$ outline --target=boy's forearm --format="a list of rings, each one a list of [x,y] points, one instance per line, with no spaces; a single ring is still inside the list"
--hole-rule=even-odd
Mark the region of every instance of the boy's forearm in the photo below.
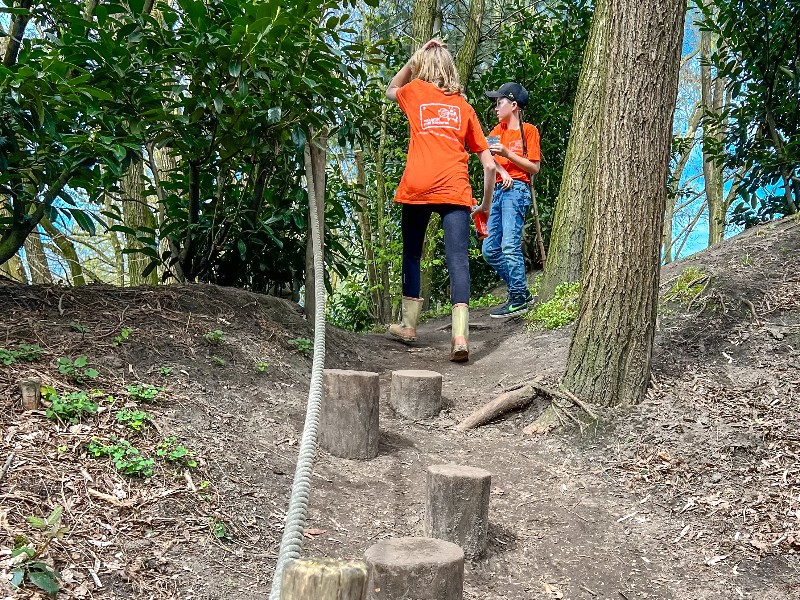
[[[534,175],[538,173],[540,165],[539,161],[532,161],[513,152],[509,151],[507,159],[529,174]]]

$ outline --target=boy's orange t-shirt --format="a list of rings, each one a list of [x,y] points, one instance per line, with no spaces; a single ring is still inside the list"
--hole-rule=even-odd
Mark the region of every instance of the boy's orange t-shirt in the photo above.
[[[489,136],[499,136],[500,143],[519,156],[524,156],[519,128],[509,129],[507,122],[501,122],[490,132]],[[525,123],[523,125],[526,138],[527,152],[527,159],[533,162],[541,160],[540,143],[540,136],[537,128],[533,124]],[[495,161],[508,172],[511,178],[529,183],[530,175],[508,159],[495,154]],[[497,183],[503,182],[499,174],[495,177]]]
[[[395,201],[410,204],[456,204],[471,207],[473,197],[468,174],[468,162],[469,152],[477,153],[486,150],[488,146],[475,111],[460,94],[448,95],[431,83],[416,78],[397,90],[397,99],[410,124],[410,141],[406,166],[395,196]]]

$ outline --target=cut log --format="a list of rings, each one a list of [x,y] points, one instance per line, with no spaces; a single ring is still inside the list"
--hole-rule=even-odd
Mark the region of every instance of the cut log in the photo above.
[[[506,413],[516,410],[520,410],[530,405],[539,393],[532,385],[527,385],[522,388],[507,392],[499,396],[490,402],[484,405],[469,415],[469,416],[456,426],[456,430],[463,431],[474,428],[492,421]]]
[[[422,370],[398,370],[392,372],[390,396],[390,402],[397,413],[409,419],[423,419],[436,416],[442,410],[442,375],[437,372]]]
[[[326,369],[324,373],[324,394],[320,412],[319,435],[320,446],[334,456],[351,459],[370,459],[377,456],[379,444],[379,373],[347,370]]]
[[[293,560],[287,564],[283,573],[281,584],[281,600],[363,600],[366,594],[367,574],[366,565],[361,561],[348,561],[320,558]]]
[[[40,407],[41,391],[41,380],[34,378],[27,379],[24,379],[19,382],[19,386],[22,398],[22,405],[24,411],[36,410]]]

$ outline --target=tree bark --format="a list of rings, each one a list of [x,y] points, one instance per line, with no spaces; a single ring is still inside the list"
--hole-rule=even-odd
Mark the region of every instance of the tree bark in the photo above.
[[[540,290],[539,300],[546,301],[552,298],[558,285],[562,283],[580,281],[583,267],[584,250],[593,196],[593,185],[597,158],[596,147],[599,137],[600,100],[605,86],[606,74],[608,0],[599,0],[596,5],[578,83],[570,135],[566,152],[564,170],[555,211],[548,258]]]
[[[363,151],[358,149],[355,153],[355,159],[357,174],[357,183],[356,187],[357,201],[359,208],[357,215],[361,234],[363,251],[372,308],[372,314],[377,322],[384,323],[387,317],[383,313],[382,295],[379,288],[377,264],[375,259],[373,234],[367,199],[366,184],[366,176]]]
[[[708,246],[713,245],[722,241],[724,236],[727,208],[724,202],[723,177],[723,163],[715,157],[722,149],[724,131],[721,123],[718,122],[723,107],[724,97],[725,81],[712,75],[710,62],[714,44],[711,32],[701,29],[700,36],[701,80],[701,101],[703,113],[702,122],[703,126],[702,151],[704,182],[709,215]]]
[[[74,245],[71,240],[52,223],[46,216],[41,219],[41,225],[44,230],[50,237],[53,243],[58,249],[62,257],[65,261],[69,270],[71,283],[75,287],[86,285],[86,281],[81,263]]]
[[[385,174],[385,146],[387,134],[387,117],[388,103],[384,102],[381,108],[381,117],[380,136],[378,141],[377,150],[374,154],[377,195],[376,210],[377,216],[376,220],[377,236],[377,255],[382,309],[380,313],[384,315],[383,324],[389,323],[392,318],[389,269],[386,229],[387,218],[386,213],[386,205],[388,201]]]
[[[436,16],[437,0],[415,0],[412,11],[411,22],[411,29],[412,51],[418,48],[432,36],[433,32],[434,21]]]
[[[2,65],[9,68],[16,64],[20,48],[24,37],[24,33],[30,19],[30,15],[12,15],[9,29],[8,36],[0,39],[0,50],[2,50]],[[11,5],[13,8],[30,9],[34,0],[19,0]]]
[[[138,159],[131,162],[128,169],[120,180],[122,211],[125,225],[141,234],[151,235],[150,231],[143,232],[143,228],[154,231],[157,224],[154,216],[145,196],[144,173],[144,162]],[[152,259],[142,253],[127,253],[127,263],[128,285],[132,286],[147,285],[156,285],[158,281],[158,274],[154,269],[146,276],[142,275]],[[125,237],[127,249],[139,249],[145,247],[134,234],[126,233]]]
[[[26,259],[33,284],[53,284],[52,276],[43,245],[39,229],[38,228],[29,235],[24,244]]]
[[[462,87],[465,89],[473,71],[477,54],[478,45],[480,40],[485,4],[485,0],[470,0],[469,15],[463,45],[456,56],[455,61],[457,70]]]
[[[649,381],[657,302],[661,240],[675,103],[676,99],[686,0],[608,0],[608,54],[615,59],[608,63],[607,82],[602,98],[597,161],[594,180],[595,188],[582,286],[583,290],[568,357],[565,385],[585,401],[603,406],[640,403]]]
[[[321,242],[324,242],[325,226],[324,225],[326,180],[325,171],[327,160],[327,143],[328,139],[327,132],[321,132],[315,137],[312,132],[309,143],[310,147],[316,207],[309,207],[309,210],[316,209],[319,225],[319,234]],[[304,309],[308,322],[315,322],[315,295],[314,260],[312,238],[311,221],[309,217],[307,228]],[[324,251],[324,243],[320,245]]]

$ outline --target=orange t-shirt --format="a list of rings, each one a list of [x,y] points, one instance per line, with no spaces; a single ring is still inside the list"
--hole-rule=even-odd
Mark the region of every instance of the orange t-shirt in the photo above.
[[[486,150],[488,146],[475,111],[460,94],[448,95],[432,84],[423,80],[415,79],[397,90],[397,99],[410,124],[410,141],[406,166],[395,197],[396,202],[414,204],[437,204],[444,203],[471,206],[473,197],[468,174],[468,151],[476,153]]]
[[[523,156],[522,142],[519,129],[509,129],[507,122],[501,122],[490,132],[489,136],[499,136],[500,143],[519,156]],[[537,128],[531,124],[525,122],[523,126],[525,131],[527,150],[527,159],[533,162],[541,161],[540,144],[540,136]],[[529,183],[530,175],[508,159],[495,154],[495,161],[508,172],[511,178]],[[502,179],[498,173],[495,182],[500,183]]]

